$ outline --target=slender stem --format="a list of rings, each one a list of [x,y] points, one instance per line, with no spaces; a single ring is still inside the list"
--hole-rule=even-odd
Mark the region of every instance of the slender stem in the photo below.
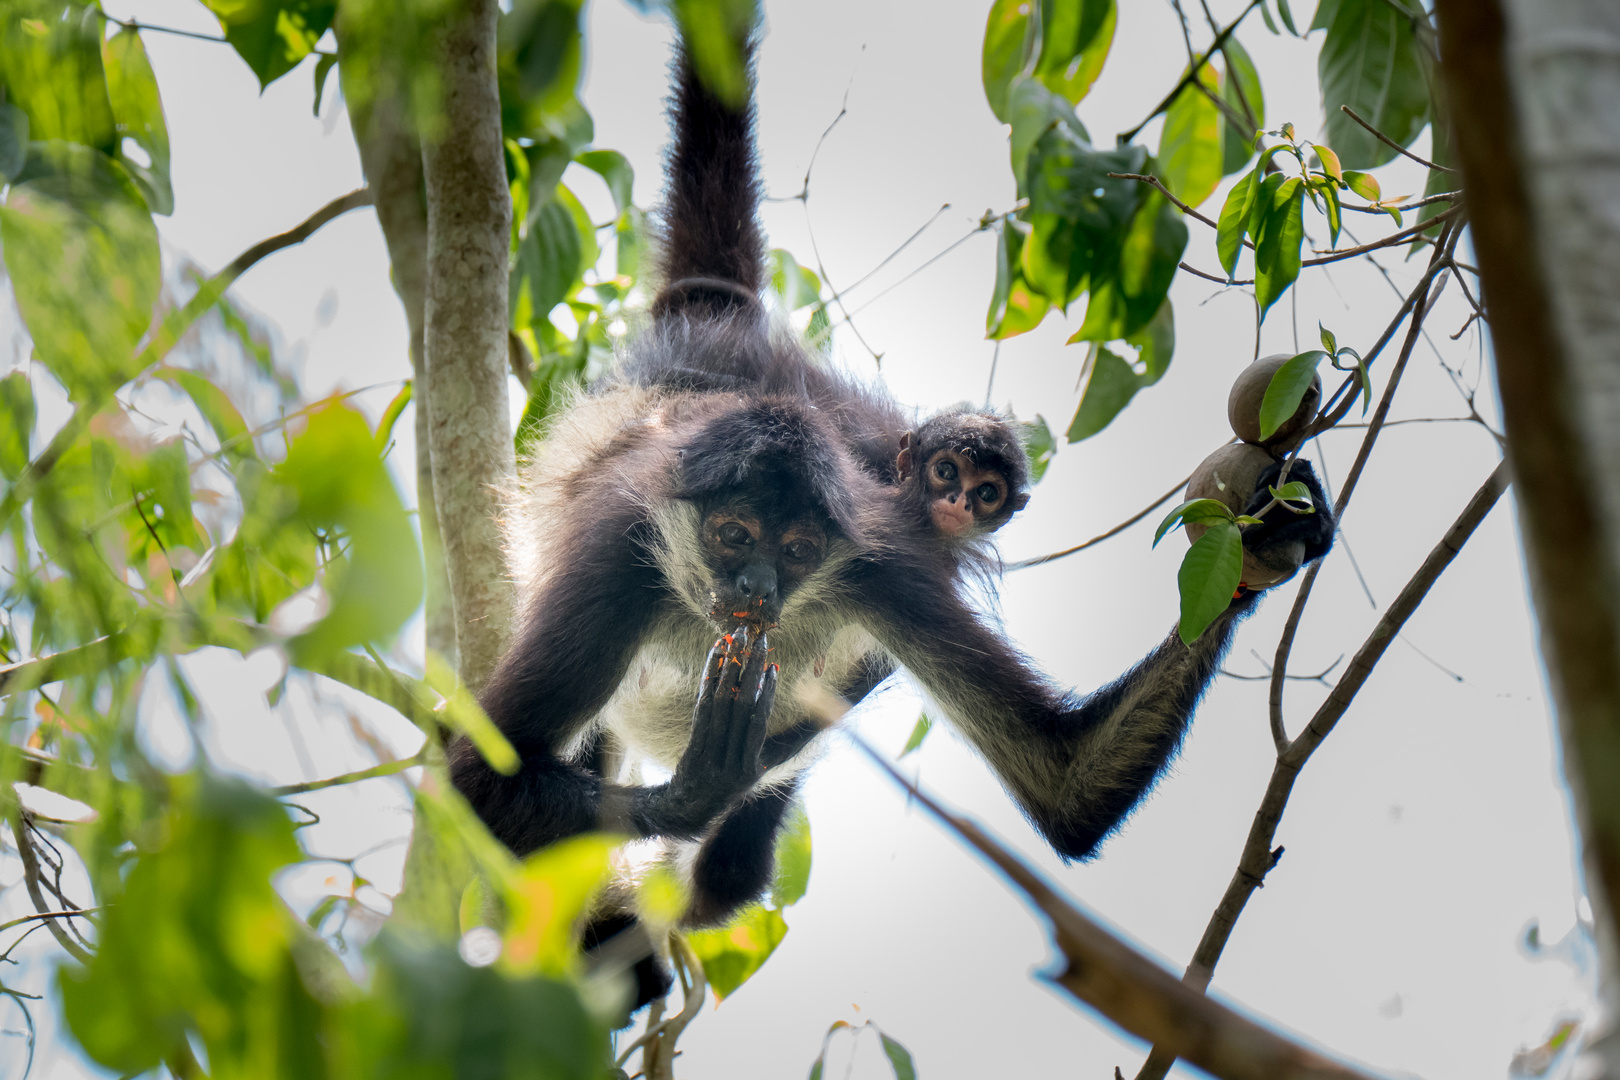
[[[1198,73],[1221,48],[1246,17],[1263,0],[1250,0],[1249,4],[1239,14],[1234,21],[1218,33],[1208,50],[1194,62],[1189,64],[1188,72],[1144,119],[1133,128],[1117,136],[1118,145],[1124,145],[1132,142],[1145,126],[1159,115],[1169,109],[1181,92],[1197,78]]]
[[[1404,156],[1432,170],[1448,173],[1456,173],[1456,169],[1433,162],[1416,155],[1374,127],[1360,116],[1349,105],[1341,105],[1340,109],[1354,121],[1382,142]]]
[[[55,909],[46,902],[41,885],[38,858],[29,835],[29,814],[18,805],[13,811],[10,817],[11,828],[22,865],[26,890],[37,912],[42,914]],[[58,917],[44,920],[47,927],[60,946],[78,961],[88,965],[92,959],[92,954],[69,935]]]
[[[271,794],[278,796],[300,794],[359,782],[370,779],[392,776],[426,763],[426,752],[420,752],[408,758],[383,763],[376,766],[319,780],[284,785],[271,789]]]
[[[1041,565],[1081,551],[1114,537],[1142,520],[1173,497],[1184,488],[1191,478],[1190,474],[1151,504],[1131,517],[1101,534],[1075,546],[1045,555],[1025,559],[1008,565],[1005,569],[1011,571]]]
[[[1159,191],[1185,214],[1213,228],[1218,228],[1218,222],[1204,215],[1174,195],[1157,176],[1149,174],[1121,173],[1107,173],[1108,178],[1128,179],[1148,184]],[[1252,250],[1254,246],[1252,242],[1245,239],[1242,244]]]
[[[86,908],[36,912],[0,923],[0,933],[7,930],[35,921],[63,918],[84,917],[107,910],[104,906]]]
[[[1271,847],[1296,779],[1308,759],[1341,718],[1389,646],[1506,489],[1509,475],[1507,464],[1500,462],[1380,619],[1309,724],[1283,754],[1279,754],[1235,872],[1204,933],[1182,980],[1187,986],[1202,991],[1212,979],[1214,968],[1246,903],[1281,857],[1284,849]],[[1162,1080],[1178,1054],[1157,1044],[1137,1075],[1137,1080]]]

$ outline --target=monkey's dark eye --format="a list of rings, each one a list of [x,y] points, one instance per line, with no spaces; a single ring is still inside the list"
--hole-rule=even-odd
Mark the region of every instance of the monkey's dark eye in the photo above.
[[[752,543],[752,538],[747,529],[736,523],[727,523],[720,526],[717,533],[721,541],[728,546],[736,548],[745,547]]]
[[[813,560],[817,554],[815,544],[808,540],[800,539],[786,544],[783,549],[783,553],[790,561],[799,562],[805,562]]]
[[[978,487],[975,492],[975,496],[980,503],[987,506],[993,506],[1000,498],[1000,491],[994,484],[986,483]]]
[[[934,467],[934,473],[940,480],[947,481],[955,480],[959,474],[956,464],[948,459],[937,461]]]

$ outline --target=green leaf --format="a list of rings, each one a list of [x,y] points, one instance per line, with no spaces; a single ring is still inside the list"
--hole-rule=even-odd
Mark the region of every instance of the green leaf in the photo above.
[[[1177,95],[1166,116],[1157,155],[1159,176],[1172,193],[1189,205],[1196,207],[1208,198],[1218,184],[1223,174],[1222,116],[1210,95],[1189,84]],[[1219,79],[1214,66],[1206,64],[1198,74],[1198,80],[1211,94],[1218,90]]]
[[[1291,34],[1296,37],[1301,37],[1295,24],[1288,0],[1277,0],[1279,13],[1283,23]]]
[[[398,420],[413,397],[413,382],[407,378],[401,388],[391,400],[379,420],[374,438],[374,443],[379,454],[385,454],[392,439],[392,434]]]
[[[1362,169],[1375,167],[1392,159],[1396,153],[1339,109],[1342,104],[1352,107],[1365,121],[1402,146],[1409,146],[1429,121],[1430,105],[1426,61],[1412,29],[1412,20],[1385,0],[1338,0],[1319,55],[1319,80],[1326,119],[1324,136],[1345,163]]]
[[[1217,221],[1217,250],[1219,259],[1229,278],[1234,275],[1253,206],[1261,186],[1260,172],[1255,169],[1232,186]]]
[[[581,963],[577,931],[589,906],[612,874],[611,855],[628,837],[599,833],[585,833],[561,839],[528,856],[516,874],[506,883],[505,896],[507,923],[503,939],[502,961],[507,970],[522,975],[540,974],[557,978],[573,973]]]
[[[37,142],[59,140],[110,153],[117,151],[114,121],[102,65],[101,48],[104,22],[98,9],[55,0],[10,0],[0,20],[0,78],[5,82],[6,100],[27,115],[26,137]]]
[[[795,801],[775,842],[775,869],[772,888],[772,902],[778,909],[788,907],[796,903],[807,894],[812,864],[812,840],[810,823],[802,802]]]
[[[1020,76],[1014,80],[1009,89],[1010,157],[1012,171],[1021,195],[1027,194],[1030,186],[1030,156],[1035,147],[1052,129],[1060,127],[1066,131],[1072,141],[1089,147],[1089,136],[1076,115],[1074,105],[1033,78]]]
[[[16,480],[28,463],[30,456],[30,439],[35,419],[35,405],[27,375],[23,370],[16,370],[0,378],[0,474],[11,480]]]
[[[324,90],[330,73],[337,63],[338,57],[336,53],[326,53],[320,55],[313,73],[314,87],[312,114],[318,118],[324,95]]]
[[[1021,256],[1027,227],[1011,218],[1004,218],[998,226],[997,271],[995,290],[986,321],[988,339],[1001,340],[1026,332],[1040,324],[1051,305],[1045,297],[1033,291],[1023,277]]]
[[[1234,521],[1234,517],[1230,508],[1222,500],[1207,498],[1198,498],[1185,501],[1174,509],[1162,520],[1155,533],[1152,546],[1156,547],[1159,541],[1178,525],[1199,524],[1211,524]]]
[[[1312,143],[1310,145],[1315,152],[1320,162],[1322,171],[1328,176],[1341,182],[1344,178],[1342,166],[1336,153],[1326,146]]]
[[[733,105],[742,105],[747,93],[747,73],[740,43],[759,21],[755,0],[672,0],[672,8],[700,79],[706,88],[723,101]]]
[[[423,577],[421,556],[415,533],[390,476],[379,455],[370,429],[358,413],[338,403],[311,413],[305,430],[294,438],[275,476],[296,499],[294,513],[315,530],[332,530],[346,540],[345,552],[327,564],[323,585],[331,602],[326,616],[287,643],[294,662],[303,666],[362,643],[386,640],[416,611],[422,599]]]
[[[1381,200],[1381,187],[1376,177],[1361,171],[1344,171],[1343,178],[1350,190],[1370,202],[1376,203]]]
[[[1278,187],[1256,238],[1256,296],[1262,319],[1267,311],[1297,278],[1301,267],[1301,248],[1303,241],[1303,181],[1298,177],[1290,177]]]
[[[125,28],[102,43],[102,51],[108,95],[113,113],[118,144],[117,158],[139,187],[153,213],[167,216],[173,212],[173,192],[170,177],[170,150],[165,118],[157,84],[140,36],[135,30]],[[131,141],[146,159],[144,164],[128,150]]]
[[[1341,0],[1319,0],[1312,22],[1307,31],[1324,30],[1328,28],[1336,14]]]
[[[28,148],[29,124],[27,114],[13,104],[0,102],[0,185],[6,184],[24,168]]]
[[[160,283],[159,240],[145,203],[123,171],[106,156],[85,146],[57,142],[35,146],[24,181],[13,183],[5,207],[0,210],[0,243],[19,307],[39,357],[78,402],[113,390],[137,373],[134,348],[150,325]]]
[[[1062,309],[1079,295],[1094,267],[1111,267],[1117,258],[1127,230],[1143,200],[1145,186],[1136,181],[1109,177],[1109,173],[1140,173],[1147,155],[1140,145],[1099,152],[1076,137],[1072,130],[1060,125],[1047,131],[1036,143],[1028,162],[1031,235],[1023,246],[1022,265],[1024,280]],[[1142,318],[1151,317],[1151,307]]]
[[[246,422],[224,391],[196,372],[172,368],[161,368],[152,373],[154,377],[170,383],[186,393],[231,459],[250,458],[256,456],[256,450],[250,438]]]
[[[1266,26],[1274,36],[1280,35],[1280,31],[1275,21],[1265,0],[1260,0],[1259,7],[1263,20]]]
[[[1230,605],[1241,579],[1242,567],[1242,537],[1237,525],[1230,522],[1216,522],[1189,548],[1178,573],[1178,586],[1181,600],[1179,634],[1184,643],[1190,646]]]
[[[897,1080],[916,1080],[917,1074],[911,1055],[905,1047],[873,1024],[874,1029],[878,1031],[885,1055],[889,1062]]]
[[[1138,363],[1142,370],[1140,376],[1142,386],[1150,386],[1156,383],[1167,370],[1174,352],[1175,340],[1174,312],[1172,303],[1167,296],[1157,313],[1145,326],[1125,339],[1130,344],[1139,348]]]
[[[1033,45],[1028,14],[1030,10],[1029,0],[994,0],[988,17],[982,49],[981,72],[986,98],[995,117],[1006,124],[1012,122],[1009,107],[1009,87],[1013,79],[1024,71],[1029,61]]]
[[[503,732],[493,723],[447,662],[437,654],[430,652],[426,660],[425,683],[444,698],[445,704],[440,714],[448,726],[466,735],[487,763],[502,775],[515,775],[521,766],[521,760]]]
[[[101,1065],[129,1075],[153,1069],[190,1035],[201,1040],[213,1075],[248,1077],[283,1075],[325,1076],[319,1006],[304,988],[290,950],[292,919],[271,886],[271,875],[302,856],[288,816],[281,804],[240,784],[194,774],[172,779],[168,812],[145,833],[160,846],[142,849],[103,916],[95,955],[88,967],[62,966],[58,979],[64,1014],[78,1044]]]
[[[581,234],[569,206],[557,197],[542,200],[530,210],[527,226],[518,246],[510,278],[513,326],[520,329],[533,326],[546,320],[553,308],[573,291],[587,265]],[[566,190],[558,186],[556,192]]]
[[[802,267],[790,253],[783,249],[773,249],[770,253],[770,289],[778,297],[783,311],[792,312],[820,302],[820,280],[814,272]]]
[[[227,40],[260,81],[261,90],[289,71],[313,51],[320,38],[332,24],[337,5],[329,0],[202,0],[216,16]]]
[[[899,756],[903,758],[919,748],[930,731],[933,723],[925,713],[919,716]]]
[[[1268,485],[1268,491],[1274,499],[1284,503],[1299,502],[1314,509],[1314,503],[1308,486],[1301,481],[1291,481],[1279,487]]]
[[[728,926],[716,929],[688,931],[686,941],[702,962],[705,975],[718,1000],[722,1000],[734,992],[761,967],[785,937],[788,927],[779,911],[756,904],[745,909]]]
[[[601,176],[607,185],[614,202],[616,213],[621,215],[631,207],[634,175],[630,162],[623,154],[612,150],[590,150],[576,154],[575,161]]]
[[[1038,484],[1044,477],[1057,450],[1057,441],[1044,417],[1038,413],[1033,421],[1020,423],[1021,434],[1025,450],[1030,462],[1031,484]]]
[[[1122,411],[1141,386],[1140,379],[1125,360],[1101,345],[1094,345],[1089,361],[1086,381],[1081,400],[1067,433],[1069,443],[1079,442],[1100,432]]]
[[[833,1023],[825,1033],[820,1051],[810,1070],[809,1080],[822,1080],[825,1059],[832,1035],[838,1031],[851,1029],[851,1025],[841,1020]]]
[[[1259,412],[1261,439],[1268,439],[1296,412],[1315,379],[1318,364],[1327,354],[1319,350],[1311,350],[1295,356],[1278,368],[1267,387]]]
[[[1043,0],[1040,6],[1042,29],[1042,40],[1034,74],[1047,87],[1073,104],[1078,104],[1086,95],[1102,70],[1111,47],[1117,20],[1116,0]]]
[[[1223,43],[1221,52],[1226,61],[1226,68],[1221,79],[1221,96],[1237,114],[1248,118],[1246,125],[1240,128],[1222,116],[1222,174],[1228,175],[1242,169],[1255,154],[1257,136],[1265,127],[1265,103],[1258,70],[1235,36]]]

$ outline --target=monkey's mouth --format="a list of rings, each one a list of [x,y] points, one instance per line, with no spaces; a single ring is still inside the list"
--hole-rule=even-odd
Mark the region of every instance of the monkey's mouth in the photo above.
[[[713,596],[708,618],[722,631],[729,631],[745,625],[753,635],[757,636],[777,627],[780,611],[774,604],[769,606],[758,600],[730,599]]]

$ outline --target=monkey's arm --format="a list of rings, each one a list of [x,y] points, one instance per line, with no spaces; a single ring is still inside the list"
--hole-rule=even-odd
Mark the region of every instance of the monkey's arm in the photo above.
[[[664,594],[662,579],[649,558],[633,549],[634,520],[606,513],[568,547],[575,555],[536,596],[517,638],[480,695],[480,703],[519,753],[520,772],[502,777],[462,738],[450,748],[450,768],[453,781],[497,837],[521,855],[566,836],[598,828],[641,836],[696,837],[760,776],[759,755],[775,685],[774,671],[766,679],[764,648],[754,657],[745,638],[737,642],[736,657],[720,646],[711,653],[694,723],[694,737],[670,782],[652,787],[629,787],[608,783],[582,765],[563,759],[562,753],[603,708],[622,679],[647,627],[656,621]]]
[[[1071,858],[1088,858],[1142,798],[1180,745],[1196,705],[1215,674],[1239,622],[1257,603],[1256,593],[1237,599],[1189,648],[1175,632],[1118,680],[1077,701],[1061,693],[1031,669],[1026,658],[977,618],[953,591],[939,589],[923,559],[901,558],[873,566],[861,592],[872,604],[874,635],[931,693],[995,770],[1031,820],[1061,854]],[[1332,543],[1331,504],[1304,463],[1297,463],[1292,476],[1308,482],[1319,513],[1295,516],[1279,506],[1244,541],[1261,554],[1276,545],[1304,540],[1309,558],[1321,557]]]

